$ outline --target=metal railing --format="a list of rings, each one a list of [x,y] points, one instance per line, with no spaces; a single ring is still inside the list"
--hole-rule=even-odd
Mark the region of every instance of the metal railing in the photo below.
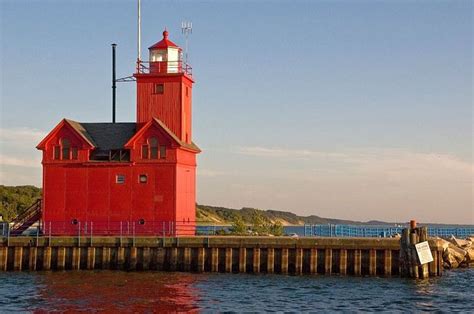
[[[41,226],[42,234],[46,236],[56,236],[60,235],[77,236],[122,236],[126,237],[133,236],[165,236],[188,235],[194,235],[196,229],[195,222],[189,221],[147,221],[143,220],[125,221],[80,221],[75,219],[71,221],[44,221]]]
[[[78,236],[82,237],[109,236],[119,236],[124,237],[143,236],[172,237],[182,235],[216,235],[223,227],[210,224],[202,225],[203,222],[196,223],[192,221],[184,221],[179,222],[173,221],[154,221],[146,222],[138,220],[136,221],[85,221],[73,220],[71,221],[42,221],[37,228],[33,228],[24,234],[24,236],[38,236],[42,237],[61,236]],[[8,237],[23,236],[19,234],[10,233],[12,230],[9,223],[5,222],[0,222],[0,237]]]
[[[182,61],[156,61],[152,62],[138,61],[136,68],[136,73],[141,74],[148,74],[183,73],[192,76],[192,67],[188,64]]]
[[[391,237],[397,234],[401,234],[402,230],[407,226],[398,226],[394,227],[390,226],[346,225],[332,224],[323,225],[319,224],[317,225],[304,225],[304,236],[338,237]],[[474,234],[474,227],[438,227],[428,226],[428,236],[436,236],[446,238],[452,236],[460,238],[465,238]]]
[[[7,236],[9,228],[9,223],[5,222],[0,222],[0,236],[5,236],[3,237]]]

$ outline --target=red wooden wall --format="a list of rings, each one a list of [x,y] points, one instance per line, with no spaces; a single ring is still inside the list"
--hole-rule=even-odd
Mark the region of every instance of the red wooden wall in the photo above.
[[[78,234],[78,226],[73,223],[74,219],[82,224],[82,233],[90,232],[90,223],[93,222],[93,234],[119,234],[121,221],[123,229],[128,225],[135,225],[135,234],[161,234],[164,222],[166,233],[172,232],[181,235],[194,235],[195,213],[195,191],[194,187],[195,175],[195,166],[189,165],[178,165],[171,163],[137,164],[132,166],[128,163],[123,164],[104,162],[99,164],[89,163],[85,165],[80,163],[72,164],[47,164],[44,168],[44,210],[43,217],[45,232],[49,233],[50,225],[52,234]],[[116,175],[126,176],[123,184],[116,183]],[[147,175],[147,182],[142,184],[139,180],[139,175]],[[89,231],[84,230],[85,223],[89,223]],[[146,223],[143,225],[138,224],[141,219]]]
[[[191,120],[192,110],[191,106],[192,96],[192,80],[184,74],[168,74],[160,76],[152,75],[142,75],[136,74],[137,82],[137,121],[139,128],[156,116],[159,119],[175,134],[183,141],[190,143],[192,138],[191,129],[192,129]],[[164,84],[164,90],[163,94],[155,94],[155,84]]]

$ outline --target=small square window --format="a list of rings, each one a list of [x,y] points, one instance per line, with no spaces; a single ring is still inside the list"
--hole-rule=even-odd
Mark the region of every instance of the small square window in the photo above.
[[[142,174],[140,175],[139,176],[139,182],[142,183],[147,183],[147,176],[146,174]]]
[[[164,84],[155,84],[154,87],[154,94],[164,94]]]
[[[125,182],[125,175],[116,175],[116,183],[119,184],[124,184]]]

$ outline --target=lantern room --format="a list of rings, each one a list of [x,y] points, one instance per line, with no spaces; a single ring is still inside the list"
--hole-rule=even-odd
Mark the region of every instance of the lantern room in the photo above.
[[[181,64],[182,60],[181,55],[181,48],[168,39],[168,32],[166,29],[163,33],[163,39],[149,48],[150,73],[177,73],[181,72]]]

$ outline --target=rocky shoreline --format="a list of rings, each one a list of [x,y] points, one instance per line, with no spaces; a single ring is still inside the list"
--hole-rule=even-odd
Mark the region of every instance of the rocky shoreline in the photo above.
[[[458,239],[453,236],[448,239],[440,239],[443,243],[443,247],[444,251],[443,254],[444,268],[446,269],[465,268],[469,267],[474,269],[474,237],[472,236],[465,239]]]

